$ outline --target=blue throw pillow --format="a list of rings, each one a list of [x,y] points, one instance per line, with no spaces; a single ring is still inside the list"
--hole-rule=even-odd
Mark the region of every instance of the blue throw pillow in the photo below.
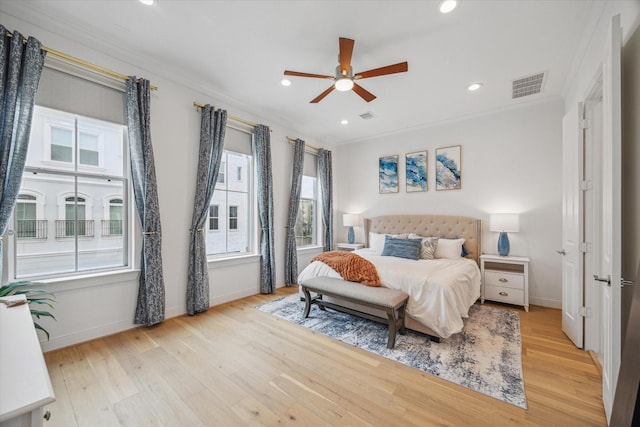
[[[462,247],[462,251],[461,256],[464,257],[465,257],[470,254],[470,252],[466,247],[464,243],[463,243]]]
[[[392,256],[409,259],[416,260],[420,259],[420,252],[422,239],[412,239],[394,238],[390,236],[386,236],[384,248],[381,256]]]

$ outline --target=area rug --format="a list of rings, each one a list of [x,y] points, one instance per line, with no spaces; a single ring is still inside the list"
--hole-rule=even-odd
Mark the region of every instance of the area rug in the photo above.
[[[259,310],[295,323],[344,342],[444,379],[519,407],[526,410],[526,401],[522,371],[520,326],[517,312],[476,304],[470,308],[469,318],[462,332],[438,343],[428,340],[425,335],[411,331],[404,335],[397,334],[395,347],[391,349],[386,348],[388,332],[387,325],[328,309],[324,312],[314,305],[308,318],[302,318],[304,302],[295,294],[257,306]]]

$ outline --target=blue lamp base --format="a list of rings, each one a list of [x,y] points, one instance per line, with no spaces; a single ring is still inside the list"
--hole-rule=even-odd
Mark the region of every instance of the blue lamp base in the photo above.
[[[497,246],[498,252],[500,256],[508,256],[510,251],[510,246],[507,234],[506,232],[500,232]]]
[[[355,243],[355,238],[354,229],[351,225],[349,228],[348,226],[348,232],[347,239],[349,244],[351,244]]]

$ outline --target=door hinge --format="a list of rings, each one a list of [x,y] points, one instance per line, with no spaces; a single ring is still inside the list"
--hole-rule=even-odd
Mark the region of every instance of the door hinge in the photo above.
[[[590,251],[591,244],[586,242],[583,242],[579,244],[579,251],[583,253],[586,253]]]
[[[588,180],[581,180],[579,184],[579,190],[584,191],[592,190],[593,188],[593,186],[592,181]]]
[[[579,316],[587,318],[592,316],[592,308],[590,307],[584,307],[584,306],[578,308],[578,314]]]
[[[589,128],[589,120],[587,119],[581,119],[579,122],[579,128],[581,129],[585,129]]]

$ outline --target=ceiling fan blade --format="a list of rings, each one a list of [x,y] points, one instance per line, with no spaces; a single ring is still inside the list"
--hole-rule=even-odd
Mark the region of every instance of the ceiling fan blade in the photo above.
[[[334,79],[334,76],[323,75],[306,73],[293,71],[285,70],[283,75],[292,76],[304,77],[317,78]]]
[[[349,75],[354,44],[354,40],[346,38],[339,38],[339,47],[340,51],[339,55],[340,69],[341,74],[345,75]]]
[[[408,62],[403,62],[401,63],[395,64],[362,72],[355,74],[354,79],[361,79],[379,76],[391,74],[404,72],[408,71]]]
[[[370,102],[377,98],[376,97],[376,96],[354,82],[354,85],[352,89],[355,92],[367,102]]]
[[[323,92],[318,96],[309,102],[312,103],[317,103],[320,101],[335,89],[335,88],[333,85]]]

